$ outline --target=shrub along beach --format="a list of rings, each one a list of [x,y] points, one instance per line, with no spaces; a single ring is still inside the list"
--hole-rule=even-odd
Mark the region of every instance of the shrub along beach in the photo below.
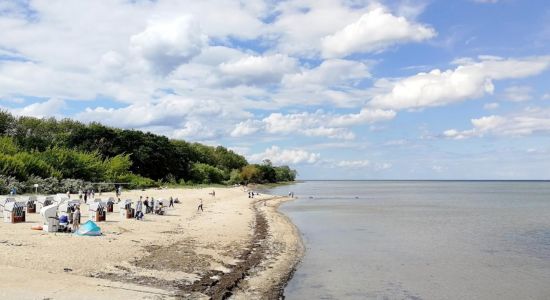
[[[286,166],[273,166],[268,159],[261,164],[249,164],[244,157],[221,146],[213,147],[202,144],[170,139],[164,136],[133,130],[111,128],[97,123],[85,124],[73,120],[39,119],[31,117],[16,117],[6,112],[0,112],[0,193],[5,194],[14,188],[19,192],[34,192],[34,185],[38,183],[39,191],[46,194],[72,192],[94,188],[92,183],[103,182],[125,183],[130,188],[141,188],[161,186],[169,184],[232,184],[269,183],[294,181],[297,172]],[[113,189],[114,185],[102,185],[102,189]]]

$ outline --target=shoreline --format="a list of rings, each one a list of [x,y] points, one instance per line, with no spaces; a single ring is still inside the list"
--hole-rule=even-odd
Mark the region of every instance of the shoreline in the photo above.
[[[138,191],[126,191],[121,199],[131,198],[135,201],[142,194],[166,199],[170,195],[180,196],[182,202],[169,210],[166,216],[146,215],[145,221],[119,220],[116,205],[114,213],[108,213],[107,222],[98,222],[104,234],[100,237],[77,237],[67,234],[30,231],[29,227],[40,221],[39,214],[30,214],[27,223],[12,224],[0,223],[0,234],[8,241],[0,244],[0,275],[0,297],[6,298],[31,299],[42,298],[59,299],[82,298],[82,292],[86,293],[84,299],[102,299],[108,297],[115,299],[214,299],[247,299],[251,298],[280,299],[287,283],[305,252],[298,229],[278,210],[279,204],[294,199],[268,195],[262,195],[250,200],[242,188],[216,188],[176,189]],[[9,277],[9,272],[16,272],[16,278],[23,276],[31,285],[45,286],[38,289],[24,290],[27,285]],[[204,212],[195,212],[197,200],[203,198],[206,206]],[[216,189],[216,197],[209,197],[208,192]],[[63,249],[64,254],[61,258],[55,248]],[[43,270],[36,270],[33,266],[43,264]],[[112,193],[104,193],[101,197],[106,199]],[[87,218],[87,214],[83,212],[83,223]],[[63,278],[62,282],[57,282],[56,277]]]

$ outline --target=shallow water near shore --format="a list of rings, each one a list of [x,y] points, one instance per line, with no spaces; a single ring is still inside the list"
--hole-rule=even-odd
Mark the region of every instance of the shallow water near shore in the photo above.
[[[438,181],[307,181],[292,185],[276,187],[265,191],[273,194],[286,195],[292,190],[299,199],[285,204],[280,208],[296,225],[302,233],[307,253],[285,291],[286,299],[550,299],[550,182]]]

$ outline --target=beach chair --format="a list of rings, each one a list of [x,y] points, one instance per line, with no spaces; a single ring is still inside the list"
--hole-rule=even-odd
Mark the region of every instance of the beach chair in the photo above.
[[[58,207],[56,204],[52,204],[42,208],[40,211],[41,216],[43,221],[42,230],[46,232],[58,232],[59,230],[59,220],[57,214]]]
[[[119,213],[121,218],[124,219],[132,219],[134,216],[135,210],[136,209],[132,208],[132,200],[128,199],[127,200],[121,201],[119,204]]]
[[[43,208],[51,205],[54,204],[54,196],[46,196],[44,197],[38,197],[36,202],[39,204],[41,209]]]
[[[36,213],[36,209],[37,203],[36,204],[37,198],[36,196],[29,196],[27,200],[25,201],[26,211],[28,213]]]
[[[0,200],[0,210],[3,211],[6,205],[7,204],[11,202],[15,202],[16,200],[16,198],[12,197],[6,197],[1,199]]]
[[[89,205],[89,216],[90,220],[97,222],[107,221],[106,220],[106,211],[104,206],[103,203],[99,202],[94,202]]]
[[[115,200],[113,197],[111,197],[104,203],[105,205],[107,213],[108,212],[113,212]]]
[[[154,208],[154,213],[158,215],[163,215],[165,214],[165,210],[164,201],[163,199],[159,199],[154,201],[153,210]]]
[[[5,205],[3,213],[4,217],[4,222],[7,223],[16,223],[25,222],[26,218],[25,209],[25,202],[9,202]]]
[[[73,217],[74,212],[76,207],[80,205],[80,201],[78,200],[69,200],[60,204],[58,208],[59,216],[67,216],[68,220],[68,223],[72,223]]]

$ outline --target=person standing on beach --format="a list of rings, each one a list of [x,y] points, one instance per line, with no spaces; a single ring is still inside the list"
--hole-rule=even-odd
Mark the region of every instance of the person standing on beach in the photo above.
[[[148,213],[149,211],[149,202],[148,198],[150,197],[146,197],[146,198],[143,203],[145,207],[145,213]]]
[[[73,214],[73,225],[72,223],[73,228],[73,232],[77,232],[77,229],[78,231],[80,225],[80,221],[81,215],[79,206],[76,206],[75,210]]]
[[[169,206],[170,207],[174,207],[174,201],[173,197],[170,197]]]
[[[143,204],[141,200],[141,199],[137,201],[136,207],[135,218],[138,220],[142,220],[143,216],[143,211],[142,213],[143,208]]]
[[[202,212],[203,210],[203,201],[201,197],[200,202],[200,203],[197,210],[198,212],[199,208]]]

